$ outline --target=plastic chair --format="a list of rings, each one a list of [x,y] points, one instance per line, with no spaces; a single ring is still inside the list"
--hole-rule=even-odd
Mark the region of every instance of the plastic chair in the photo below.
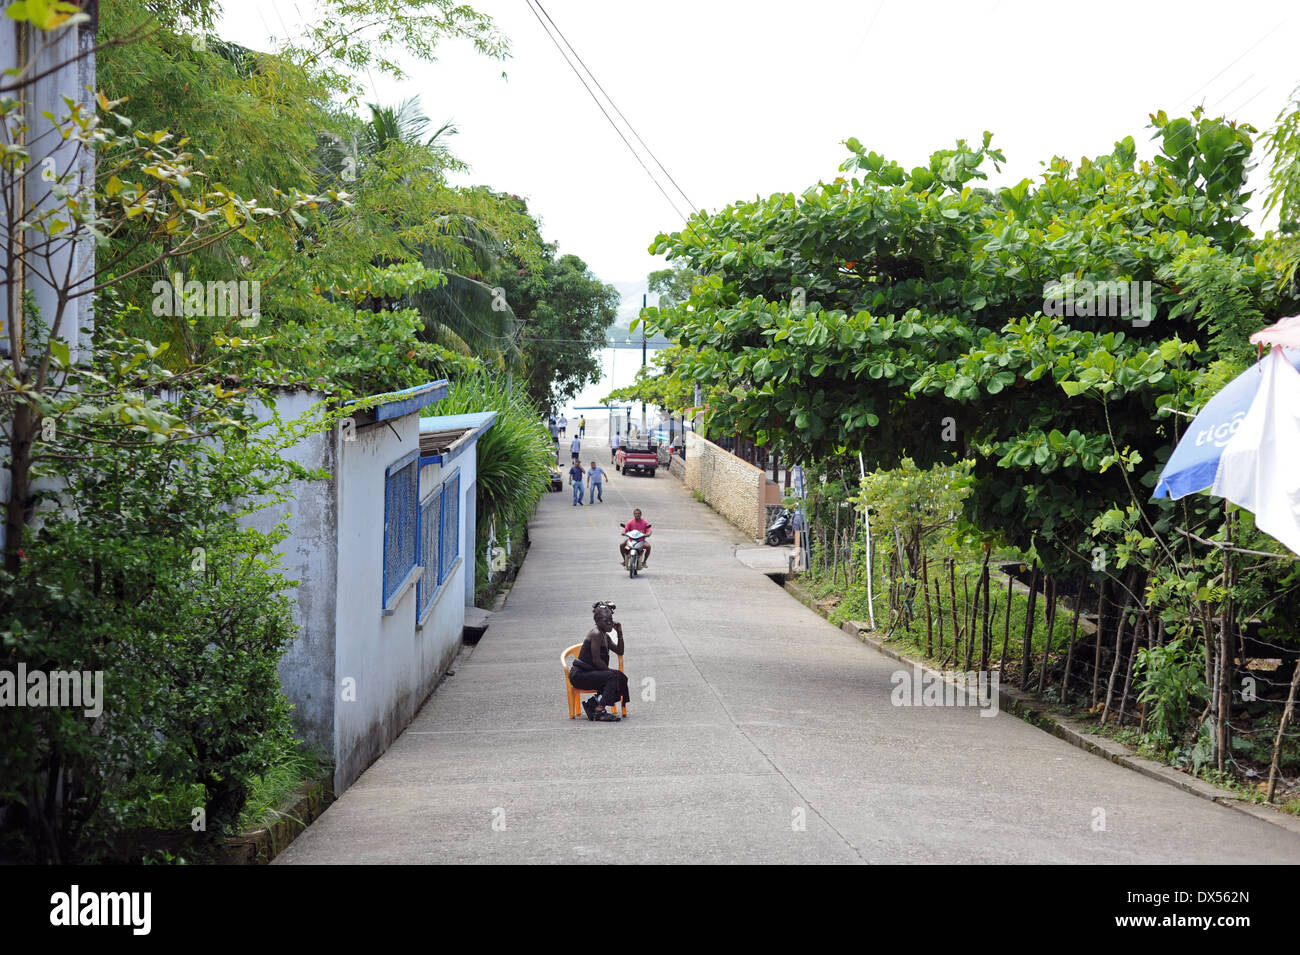
[[[569,679],[569,672],[572,659],[577,657],[581,651],[582,643],[569,647],[561,653],[561,664],[564,671],[564,680],[566,689],[570,719],[574,719],[581,711],[581,699],[583,694],[595,694],[598,690],[583,690],[573,687]],[[619,671],[624,673],[623,654],[618,654]],[[622,710],[621,715],[627,716],[627,701],[623,700],[621,706]]]

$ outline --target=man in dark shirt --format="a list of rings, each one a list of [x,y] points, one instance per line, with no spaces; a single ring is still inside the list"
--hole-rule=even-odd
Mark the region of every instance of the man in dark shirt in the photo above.
[[[585,472],[579,463],[575,461],[569,470],[569,474],[573,491],[573,506],[583,506],[583,480]]]
[[[629,700],[629,684],[626,675],[621,670],[609,668],[610,651],[621,657],[625,651],[625,642],[621,625],[613,620],[614,605],[602,601],[592,605],[595,627],[587,634],[579,654],[570,668],[570,682],[576,688],[582,690],[598,690],[597,694],[583,701],[583,707],[590,721],[619,722],[619,718],[605,708]],[[610,637],[611,629],[618,633],[616,644]]]

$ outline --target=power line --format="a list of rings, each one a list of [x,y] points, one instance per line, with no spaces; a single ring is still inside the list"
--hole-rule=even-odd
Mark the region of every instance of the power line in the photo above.
[[[692,210],[698,208],[685,193],[629,121],[573,47],[538,0],[532,0],[554,29],[566,46],[594,83],[640,144]]]
[[[1180,108],[1192,100],[1200,93],[1205,90],[1227,71],[1270,37],[1282,26],[1286,23],[1286,18],[1274,27],[1266,32],[1253,44],[1215,74],[1192,94],[1180,103]]]
[[[552,34],[530,1],[528,7],[548,37],[560,53],[565,62],[577,77],[619,137],[677,215],[689,224],[689,219],[679,209],[620,129],[586,80],[570,60],[564,49]]]

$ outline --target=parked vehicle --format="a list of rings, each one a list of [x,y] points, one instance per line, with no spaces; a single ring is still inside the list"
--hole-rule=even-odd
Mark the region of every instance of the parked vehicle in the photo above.
[[[783,544],[793,543],[794,537],[794,513],[788,509],[783,509],[767,528],[765,538],[767,545],[776,546]]]
[[[628,556],[627,565],[630,578],[635,578],[643,560],[645,546],[646,534],[640,530],[624,531],[624,535],[628,540]]]
[[[620,447],[615,456],[615,463],[616,471],[620,471],[625,475],[633,472],[648,473],[650,477],[654,477],[656,469],[659,465],[658,447],[650,444],[633,444],[625,447]]]

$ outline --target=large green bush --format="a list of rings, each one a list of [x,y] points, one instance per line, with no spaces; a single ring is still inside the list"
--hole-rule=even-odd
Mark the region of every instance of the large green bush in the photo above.
[[[248,405],[215,385],[190,387],[167,400],[156,389],[134,390],[133,382],[166,380],[166,373],[123,342],[103,342],[98,353],[102,391],[79,393],[79,414],[65,416],[36,454],[41,520],[25,530],[18,572],[0,571],[0,631],[4,670],[102,672],[102,713],[86,717],[82,709],[47,706],[5,708],[0,723],[0,798],[5,854],[29,861],[76,862],[97,859],[140,814],[138,803],[157,795],[139,787],[140,780],[165,779],[171,787],[204,786],[200,831],[215,840],[239,817],[249,779],[293,747],[287,702],[277,680],[276,663],[297,632],[291,613],[290,585],[274,568],[274,549],[283,533],[265,534],[240,526],[239,519],[255,499],[269,505],[280,499],[275,488],[303,472],[276,454],[288,433],[273,441],[253,420]],[[122,426],[121,421],[152,417],[152,425]],[[128,377],[113,370],[134,364]]]

